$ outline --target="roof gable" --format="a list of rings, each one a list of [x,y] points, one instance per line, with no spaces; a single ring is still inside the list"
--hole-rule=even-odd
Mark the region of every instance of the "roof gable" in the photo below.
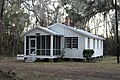
[[[35,27],[33,28],[28,31],[23,33],[22,36],[24,36],[37,29],[37,30],[41,30],[48,33],[52,35],[59,35],[59,33],[53,31],[47,28],[43,27]]]

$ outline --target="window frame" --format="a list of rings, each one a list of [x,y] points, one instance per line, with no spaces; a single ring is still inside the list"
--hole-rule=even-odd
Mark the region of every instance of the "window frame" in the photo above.
[[[94,38],[93,40],[93,49],[97,48],[96,47],[96,43]]]
[[[88,43],[87,47],[89,50],[90,46],[90,38],[88,38],[87,43]]]
[[[65,37],[65,48],[68,48],[68,49],[73,49],[75,48],[78,49],[78,37]],[[68,43],[67,40],[71,40]],[[77,40],[76,42],[75,40]],[[69,45],[69,47],[67,47]],[[77,46],[75,47],[75,45]],[[74,41],[75,41],[75,42]]]

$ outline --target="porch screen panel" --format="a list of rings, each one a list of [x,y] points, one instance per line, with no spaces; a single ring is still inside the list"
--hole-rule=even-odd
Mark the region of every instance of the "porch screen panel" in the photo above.
[[[48,35],[46,35],[46,49],[50,49],[50,36]]]
[[[37,36],[37,49],[40,49],[40,36]]]
[[[41,50],[41,55],[45,55],[45,50]]]
[[[42,44],[43,46],[42,41],[42,36],[40,36],[40,50],[39,48],[40,52],[40,55],[42,55]]]
[[[29,55],[29,50],[26,50],[26,55]]]
[[[56,36],[53,36],[53,55],[56,55]]]
[[[29,55],[29,36],[26,36],[26,55]]]
[[[46,55],[50,55],[50,35],[46,35],[46,41],[45,39],[46,42],[46,46],[45,44],[46,48]]]
[[[40,50],[38,48],[37,53],[37,55],[40,55]]]
[[[45,49],[45,36],[40,37],[42,38],[42,49]]]
[[[56,38],[56,49],[60,49],[60,37],[58,35]]]
[[[37,36],[37,55],[40,55],[40,36]]]
[[[57,36],[57,37],[56,41],[57,39],[56,47],[57,51],[56,49],[56,54],[59,55],[60,55],[60,45],[61,47],[60,42],[60,36]]]
[[[41,36],[41,42],[42,40],[41,48],[42,46],[41,52],[42,54],[40,55],[45,55],[45,36]]]
[[[54,35],[53,37],[53,49],[55,49],[56,45],[56,41],[55,43],[56,39],[55,41],[56,37]]]
[[[29,49],[29,36],[26,36],[26,49]]]
[[[39,35],[41,36],[37,36],[37,55],[45,55],[50,56],[50,35]]]
[[[38,35],[37,42],[37,55],[45,55],[45,35],[40,35],[39,37]]]
[[[35,47],[35,40],[31,40],[30,43],[31,43],[30,47]]]
[[[60,36],[54,36],[53,39],[53,55],[60,55]]]

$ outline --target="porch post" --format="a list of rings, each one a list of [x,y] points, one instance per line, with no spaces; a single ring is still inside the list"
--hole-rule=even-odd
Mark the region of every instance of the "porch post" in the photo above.
[[[85,49],[89,48],[88,47],[88,39],[89,38],[85,37]]]
[[[24,36],[24,55],[26,55],[26,36]]]
[[[53,35],[51,35],[51,39],[50,42],[51,40],[50,45],[50,56],[53,56]]]

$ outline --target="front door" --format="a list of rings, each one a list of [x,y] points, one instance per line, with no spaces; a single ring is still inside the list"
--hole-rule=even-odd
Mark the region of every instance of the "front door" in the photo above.
[[[29,45],[30,52],[29,50],[30,53],[28,54],[34,54],[32,53],[36,54],[36,50],[35,52],[36,48],[36,38],[30,38],[30,44],[29,42],[30,46]]]

